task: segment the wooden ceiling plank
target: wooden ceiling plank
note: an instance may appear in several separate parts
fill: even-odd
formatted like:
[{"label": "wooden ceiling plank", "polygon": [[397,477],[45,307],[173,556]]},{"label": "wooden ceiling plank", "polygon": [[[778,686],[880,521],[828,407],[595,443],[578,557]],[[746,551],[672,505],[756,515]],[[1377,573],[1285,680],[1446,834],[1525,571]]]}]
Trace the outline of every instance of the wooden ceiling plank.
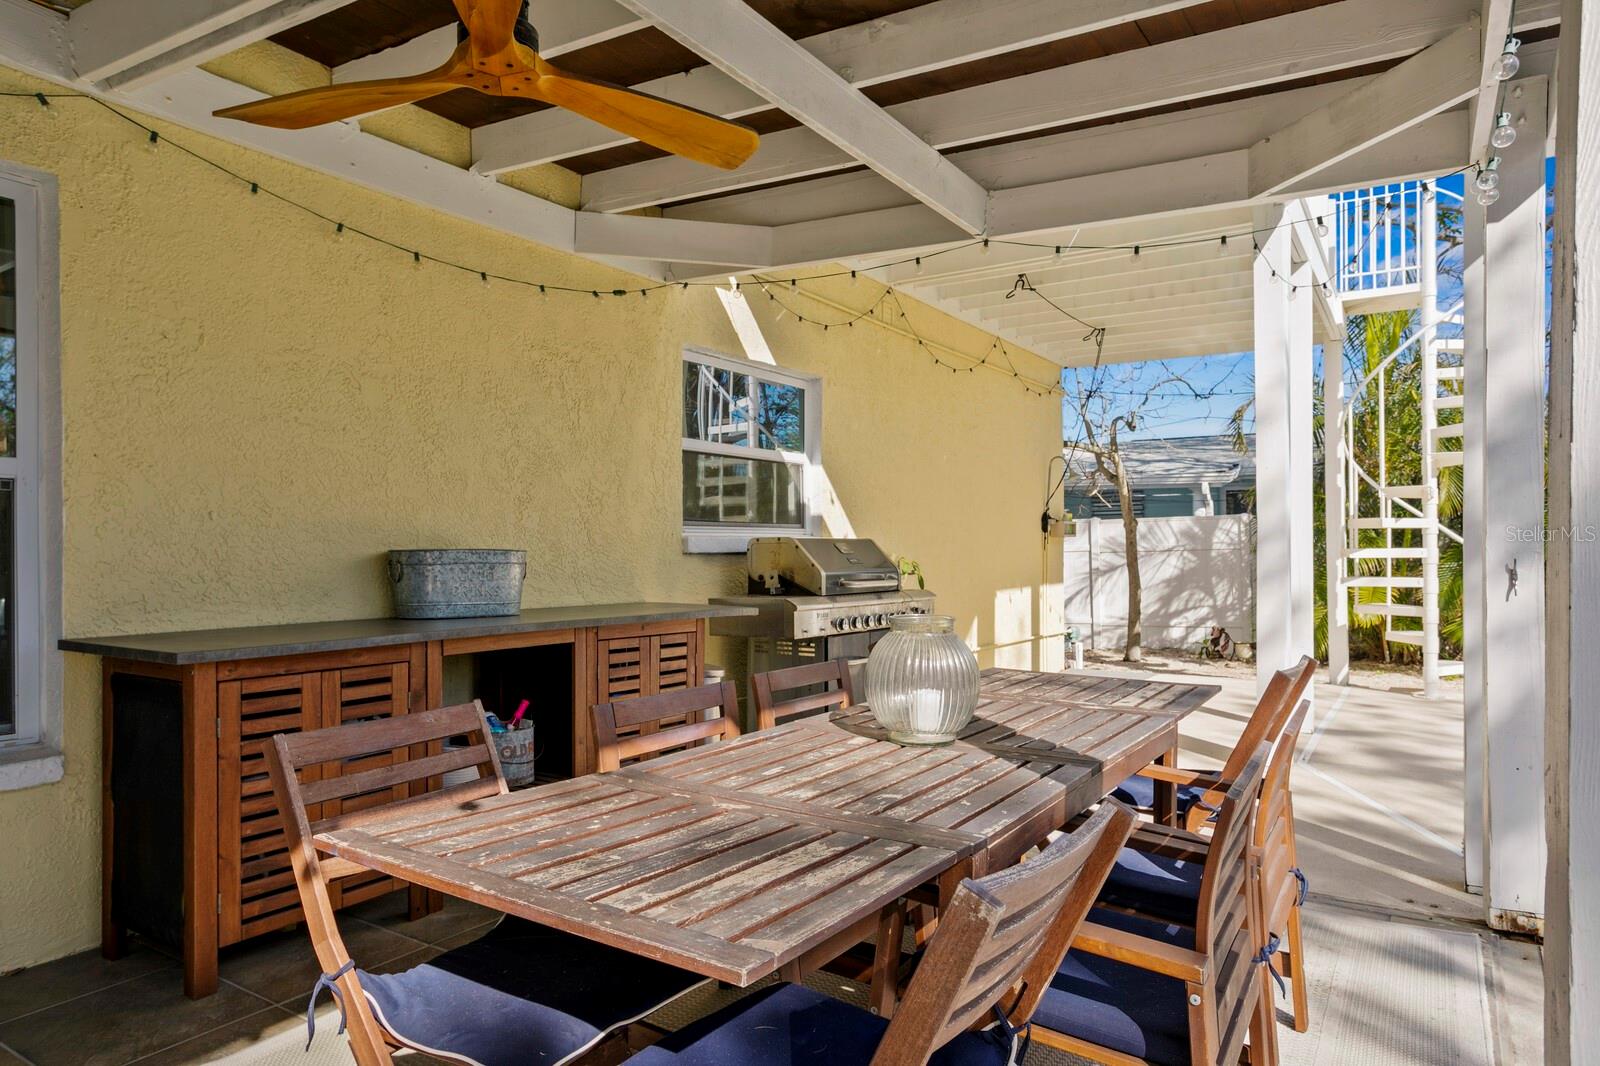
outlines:
[{"label": "wooden ceiling plank", "polygon": [[969,233],[984,232],[988,193],[977,183],[740,0],[623,0],[625,7],[649,19],[683,45],[694,49],[729,75],[786,110],[836,147],[883,175]]},{"label": "wooden ceiling plank", "polygon": [[1474,96],[1479,88],[1481,31],[1474,22],[1320,109],[1289,124],[1250,148],[1250,190],[1253,197],[1271,196],[1323,169]]},{"label": "wooden ceiling plank", "polygon": [[[1342,3],[1151,47],[892,106],[886,112],[927,143],[941,149],[1137,111],[1410,55],[1440,40],[1468,19],[1478,0],[1346,0]],[[799,175],[841,169],[848,162],[830,146],[810,144],[802,131],[787,131],[767,136],[751,161],[738,171],[718,175],[675,159],[654,160],[585,176],[583,196],[587,210],[619,211],[750,187]],[[763,157],[785,160],[781,166],[763,166]]]}]

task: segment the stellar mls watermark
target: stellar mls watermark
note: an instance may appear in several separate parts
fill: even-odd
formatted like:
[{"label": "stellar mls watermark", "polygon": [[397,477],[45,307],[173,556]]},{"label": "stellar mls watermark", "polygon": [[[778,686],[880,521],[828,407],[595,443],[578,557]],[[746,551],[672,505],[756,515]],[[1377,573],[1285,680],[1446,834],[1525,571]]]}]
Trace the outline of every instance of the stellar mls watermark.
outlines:
[{"label": "stellar mls watermark", "polygon": [[1522,543],[1550,543],[1560,540],[1575,543],[1594,543],[1600,540],[1600,527],[1590,524],[1581,526],[1557,527],[1507,525],[1504,530],[1507,540]]}]

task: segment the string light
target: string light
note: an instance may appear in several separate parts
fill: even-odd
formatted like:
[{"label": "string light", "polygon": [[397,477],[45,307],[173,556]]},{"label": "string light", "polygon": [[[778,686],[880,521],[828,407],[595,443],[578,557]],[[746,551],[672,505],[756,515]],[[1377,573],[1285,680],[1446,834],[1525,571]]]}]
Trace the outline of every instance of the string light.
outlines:
[{"label": "string light", "polygon": [[1488,161],[1480,170],[1474,181],[1474,185],[1480,192],[1497,188],[1500,181],[1498,170],[1500,161],[1498,157],[1491,157]]},{"label": "string light", "polygon": [[1507,81],[1516,75],[1520,69],[1520,60],[1517,54],[1521,44],[1520,40],[1514,36],[1508,36],[1505,41],[1501,55],[1494,62],[1491,69],[1493,76],[1500,81]]},{"label": "string light", "polygon": [[1318,216],[1315,221],[1315,229],[1318,236],[1326,238],[1329,234],[1329,228],[1322,217]]},{"label": "string light", "polygon": [[[980,254],[987,256],[996,242],[1013,247],[1050,250],[1053,261],[1061,261],[1068,252],[1129,251],[1137,261],[1145,248],[1181,247],[1215,241],[1219,256],[1227,256],[1230,234],[1215,237],[1179,238],[1127,246],[1079,244],[1075,240],[1070,247],[986,237],[882,264],[815,275],[803,280],[818,281],[847,275],[852,282],[860,282],[860,269],[879,270],[911,262],[920,274],[926,258],[977,248]],[[219,162],[177,142],[166,141],[171,148],[248,187],[253,195],[263,196],[300,211],[332,227],[333,238],[343,241],[348,232],[411,256],[412,268],[421,269],[424,254],[418,249],[409,248],[387,238],[327,216],[315,208],[274,191]],[[76,92],[50,93],[0,90],[0,98],[31,99],[41,108],[54,113],[61,110],[52,106],[51,100],[61,98],[88,101],[143,132],[147,147],[154,152],[164,139],[157,130],[99,98]],[[1444,177],[1477,169],[1476,183],[1479,203],[1490,204],[1499,198],[1498,156],[1483,164],[1469,163]],[[552,292],[575,295],[588,294],[595,299],[603,298],[600,290],[575,286],[559,285],[494,273],[494,280],[535,289],[544,298]],[[608,294],[622,298],[636,294],[646,300],[651,290],[676,285],[685,291],[692,286],[716,287],[721,283],[713,281],[666,281],[633,290],[611,289]],[[829,323],[807,318],[788,308],[802,322],[821,326],[824,330],[837,325],[851,326],[861,318],[874,315],[886,297],[895,297],[893,288],[888,288],[868,310],[842,322]],[[491,275],[487,270],[429,254],[429,262],[476,275],[482,284],[489,285]],[[1509,112],[1499,112],[1493,137],[1516,136]],[[1516,52],[1521,42],[1509,37],[1502,61],[1509,57],[1507,78],[1519,68]],[[1103,347],[1105,327],[1090,327],[1084,339]],[[1037,391],[1023,379],[1024,388],[1038,396],[1061,394],[1059,383]],[[1262,249],[1255,235],[1276,227],[1264,227],[1231,236],[1250,237],[1256,254]],[[1069,318],[1082,322],[1029,285],[1026,289]],[[1301,287],[1293,284],[1272,269],[1272,277],[1290,286],[1291,293]],[[799,277],[788,278],[791,291],[813,296],[798,289]],[[1326,235],[1326,223],[1320,216],[1316,221],[1319,235]],[[971,370],[987,363],[988,354],[969,367],[955,368]],[[735,292],[741,290],[738,278],[729,278]],[[1391,201],[1383,206],[1391,210],[1399,205]],[[903,306],[898,316],[905,321]],[[919,346],[926,347],[918,337]]]},{"label": "string light", "polygon": [[1512,115],[1508,112],[1500,112],[1497,117],[1495,127],[1491,133],[1490,140],[1491,145],[1498,149],[1507,149],[1516,141],[1517,132],[1512,123]]}]

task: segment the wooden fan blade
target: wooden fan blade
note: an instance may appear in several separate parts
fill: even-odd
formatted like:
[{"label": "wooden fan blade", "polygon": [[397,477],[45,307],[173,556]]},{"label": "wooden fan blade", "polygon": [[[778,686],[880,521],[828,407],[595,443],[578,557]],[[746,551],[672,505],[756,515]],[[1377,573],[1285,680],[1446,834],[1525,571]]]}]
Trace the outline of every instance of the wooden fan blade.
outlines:
[{"label": "wooden fan blade", "polygon": [[743,164],[755,151],[760,141],[755,131],[743,125],[626,88],[571,75],[540,59],[535,65],[539,75],[532,83],[531,94],[665,151],[730,171]]},{"label": "wooden fan blade", "polygon": [[513,41],[514,30],[522,8],[522,0],[468,0],[472,12],[462,20],[467,27],[476,57],[481,60],[497,55],[507,49]]},{"label": "wooden fan blade", "polygon": [[465,62],[467,46],[463,43],[448,62],[435,70],[416,75],[319,87],[217,110],[215,115],[282,129],[303,129],[433,97],[460,88],[471,88],[492,93],[498,88],[495,80],[476,73]]}]

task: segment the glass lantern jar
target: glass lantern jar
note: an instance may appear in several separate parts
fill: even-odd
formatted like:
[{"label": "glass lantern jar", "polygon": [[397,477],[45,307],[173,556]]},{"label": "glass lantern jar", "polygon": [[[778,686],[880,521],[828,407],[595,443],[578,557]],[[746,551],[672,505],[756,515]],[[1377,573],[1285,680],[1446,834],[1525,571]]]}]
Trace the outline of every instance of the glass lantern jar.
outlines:
[{"label": "glass lantern jar", "polygon": [[867,663],[865,697],[873,716],[888,732],[891,740],[904,744],[940,744],[953,742],[974,716],[979,694],[979,668],[973,651],[955,634],[953,617],[941,615],[903,614],[889,618],[890,630],[872,649]]}]

